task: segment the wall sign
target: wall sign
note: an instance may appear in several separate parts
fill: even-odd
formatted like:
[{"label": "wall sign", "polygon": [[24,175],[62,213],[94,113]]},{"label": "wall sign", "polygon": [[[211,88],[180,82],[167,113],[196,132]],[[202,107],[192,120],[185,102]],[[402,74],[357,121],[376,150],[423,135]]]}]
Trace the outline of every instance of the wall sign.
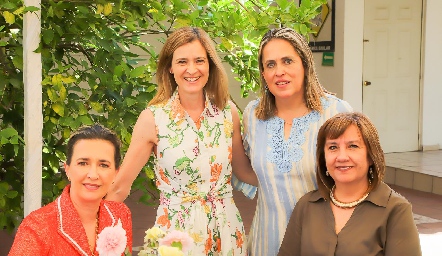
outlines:
[{"label": "wall sign", "polygon": [[[320,8],[320,12],[311,22],[317,25],[312,25],[311,29],[317,32],[315,34],[309,34],[309,45],[313,53],[314,52],[335,52],[335,0],[328,0],[327,4],[323,4]],[[300,4],[302,0],[299,1]]]}]

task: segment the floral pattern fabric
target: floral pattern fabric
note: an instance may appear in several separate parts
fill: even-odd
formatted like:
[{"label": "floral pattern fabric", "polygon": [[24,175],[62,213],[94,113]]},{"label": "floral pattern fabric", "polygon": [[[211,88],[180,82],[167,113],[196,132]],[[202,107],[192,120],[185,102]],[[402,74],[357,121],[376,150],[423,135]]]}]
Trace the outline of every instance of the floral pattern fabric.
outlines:
[{"label": "floral pattern fabric", "polygon": [[226,106],[225,110],[220,110],[206,99],[205,108],[198,120],[194,122],[181,106],[178,93],[176,90],[170,100],[164,104],[148,107],[154,115],[157,130],[158,142],[156,149],[155,166],[155,172],[157,179],[157,186],[161,192],[160,197],[160,204],[157,212],[156,225],[165,231],[180,230],[189,233],[195,242],[194,246],[186,255],[246,255],[245,233],[241,216],[232,197],[231,177],[232,173],[232,142],[233,126],[230,105]]}]

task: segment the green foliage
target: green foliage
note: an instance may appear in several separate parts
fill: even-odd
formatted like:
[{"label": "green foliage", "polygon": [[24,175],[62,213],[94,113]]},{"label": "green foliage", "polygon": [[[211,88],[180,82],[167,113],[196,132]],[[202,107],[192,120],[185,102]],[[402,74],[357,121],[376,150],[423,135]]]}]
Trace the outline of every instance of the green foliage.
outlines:
[{"label": "green foliage", "polygon": [[[248,1],[172,0],[168,1],[130,0],[109,1],[105,0],[41,0],[41,45],[36,51],[42,54],[43,76],[42,84],[44,125],[43,130],[43,205],[49,202],[59,195],[66,183],[61,164],[65,159],[65,143],[72,132],[82,125],[98,122],[116,131],[123,142],[123,153],[131,141],[131,133],[139,113],[144,109],[156,90],[154,79],[159,50],[150,44],[157,40],[162,41],[178,27],[190,25],[202,27],[211,35],[224,61],[229,63],[241,84],[242,96],[246,97],[250,91],[257,91],[259,82],[257,48],[261,37],[271,27],[286,26],[294,28],[304,34],[310,32],[311,20],[317,13],[318,7],[326,2],[325,0],[303,0],[300,8],[291,1],[272,1],[260,0]],[[22,0],[10,0],[0,2],[0,217],[0,226],[12,230],[17,226],[23,213],[22,205],[24,168],[23,138],[24,134],[24,95],[23,72],[23,16],[39,9],[32,6],[25,7]],[[155,204],[157,197],[152,166],[150,161],[133,184],[133,190],[142,190],[144,194],[140,200],[149,204]]]}]

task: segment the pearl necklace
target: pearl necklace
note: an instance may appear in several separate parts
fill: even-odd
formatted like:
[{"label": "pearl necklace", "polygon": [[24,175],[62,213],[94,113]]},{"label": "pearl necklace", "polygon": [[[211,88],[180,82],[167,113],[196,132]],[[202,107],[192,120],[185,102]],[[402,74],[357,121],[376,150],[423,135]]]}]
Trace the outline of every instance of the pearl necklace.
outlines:
[{"label": "pearl necklace", "polygon": [[356,207],[358,205],[366,199],[370,193],[371,192],[368,192],[361,197],[361,198],[356,200],[352,202],[347,203],[341,202],[334,198],[333,191],[335,190],[335,186],[334,184],[330,192],[330,198],[332,203],[336,206],[343,209],[348,209]]}]

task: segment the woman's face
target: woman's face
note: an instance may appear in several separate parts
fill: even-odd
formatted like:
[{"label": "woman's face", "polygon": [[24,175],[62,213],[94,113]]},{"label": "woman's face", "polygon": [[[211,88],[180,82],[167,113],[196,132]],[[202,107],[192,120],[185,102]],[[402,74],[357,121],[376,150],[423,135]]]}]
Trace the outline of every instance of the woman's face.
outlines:
[{"label": "woman's face", "polygon": [[100,201],[107,193],[111,184],[114,180],[117,173],[114,157],[115,151],[114,145],[109,141],[98,139],[83,139],[76,142],[73,148],[73,153],[70,165],[65,164],[65,170],[67,175],[70,179],[71,183],[70,195],[74,202],[89,202]]},{"label": "woman's face", "polygon": [[209,60],[205,49],[198,39],[177,48],[174,52],[170,71],[174,76],[174,78],[178,86],[180,93],[188,93],[201,92],[208,80],[209,76]]},{"label": "woman's face", "polygon": [[369,167],[372,163],[368,156],[366,145],[358,128],[354,125],[350,125],[342,135],[336,139],[326,139],[324,149],[327,171],[328,169],[330,175],[334,180],[337,187],[344,185],[357,185],[366,186],[368,183],[368,177],[367,175]]},{"label": "woman's face", "polygon": [[295,95],[304,96],[304,69],[301,58],[290,43],[289,41],[277,38],[270,41],[263,47],[262,54],[263,76],[271,93],[274,95],[276,99],[281,98],[289,98]]}]

